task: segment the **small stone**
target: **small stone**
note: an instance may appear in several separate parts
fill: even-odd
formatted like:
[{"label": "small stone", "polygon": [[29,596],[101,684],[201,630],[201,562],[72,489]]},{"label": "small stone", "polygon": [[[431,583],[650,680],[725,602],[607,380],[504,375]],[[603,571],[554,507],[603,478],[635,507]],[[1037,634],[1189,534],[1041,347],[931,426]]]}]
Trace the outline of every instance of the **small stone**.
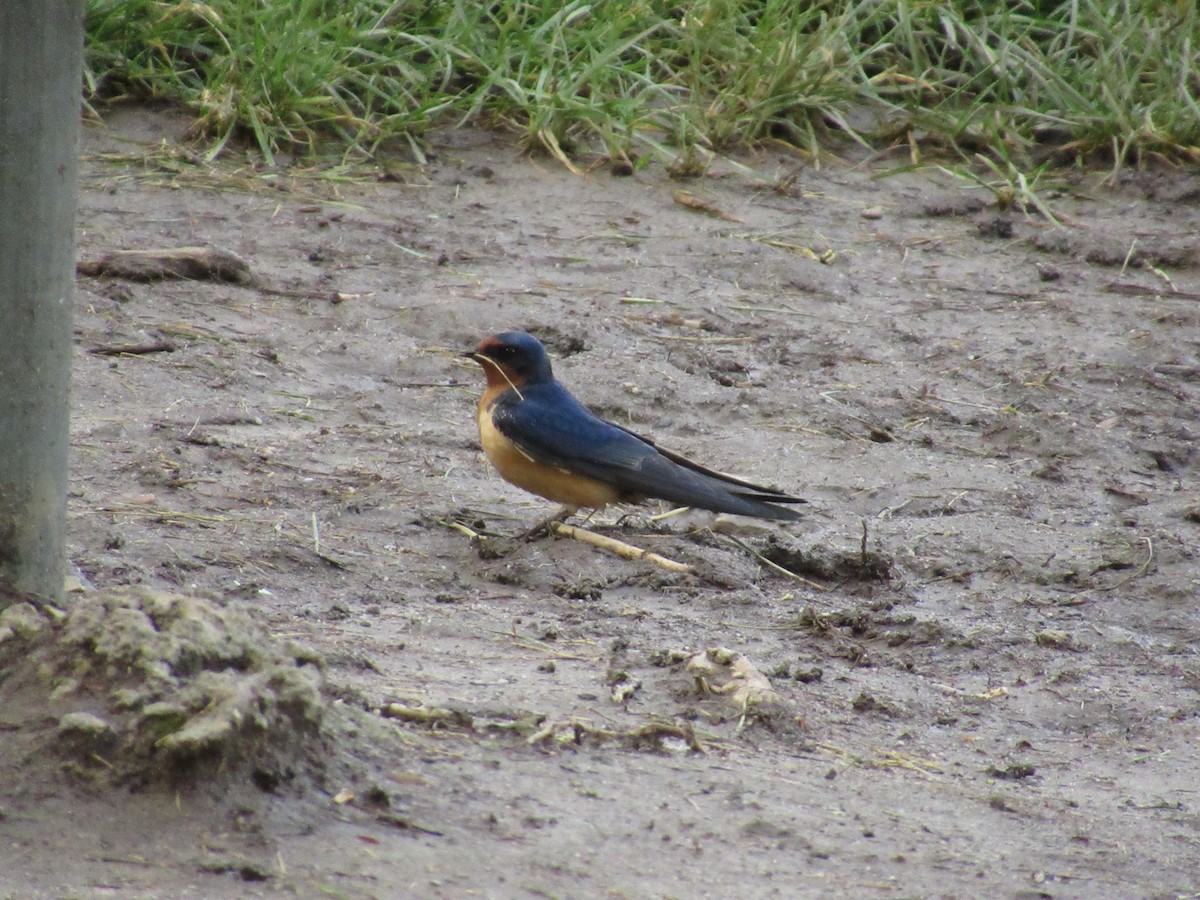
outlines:
[{"label": "small stone", "polygon": [[875,206],[861,210],[860,215],[862,218],[870,220],[877,220],[882,218],[884,214],[884,211],[882,207]]}]

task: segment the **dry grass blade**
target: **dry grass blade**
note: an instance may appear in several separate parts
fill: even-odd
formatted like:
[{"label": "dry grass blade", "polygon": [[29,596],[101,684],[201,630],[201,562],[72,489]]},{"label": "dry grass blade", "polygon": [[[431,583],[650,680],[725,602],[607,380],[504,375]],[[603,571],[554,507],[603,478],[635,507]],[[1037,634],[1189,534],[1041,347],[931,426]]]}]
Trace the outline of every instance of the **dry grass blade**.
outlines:
[{"label": "dry grass blade", "polygon": [[699,199],[689,191],[679,190],[674,192],[673,199],[675,203],[688,209],[730,222],[745,224],[744,220],[735,217],[723,211],[713,203]]},{"label": "dry grass blade", "polygon": [[872,756],[867,757],[829,743],[819,742],[812,745],[833,756],[838,760],[847,764],[868,768],[898,768],[918,773],[927,777],[931,777],[943,773],[943,768],[938,764],[930,760],[926,760],[896,751],[886,750],[876,750]]},{"label": "dry grass blade", "polygon": [[650,749],[661,752],[663,740],[668,738],[683,741],[691,752],[703,754],[704,748],[690,723],[654,722],[621,731],[599,728],[575,718],[563,721],[549,721],[526,739],[529,745],[550,745],[556,742],[576,744],[582,744],[586,736],[600,743],[618,741],[637,749]]}]

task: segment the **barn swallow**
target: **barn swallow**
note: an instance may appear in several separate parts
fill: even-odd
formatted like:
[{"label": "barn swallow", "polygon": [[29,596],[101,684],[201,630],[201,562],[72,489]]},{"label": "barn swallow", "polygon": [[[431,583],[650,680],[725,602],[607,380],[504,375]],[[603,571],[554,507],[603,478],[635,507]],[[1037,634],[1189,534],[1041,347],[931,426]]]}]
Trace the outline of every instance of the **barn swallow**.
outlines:
[{"label": "barn swallow", "polygon": [[527,491],[564,505],[568,515],[582,507],[598,509],[612,503],[638,502],[655,497],[683,506],[775,520],[797,520],[801,515],[781,504],[800,504],[804,500],[712,470],[656,445],[653,441],[595,415],[555,379],[544,345],[525,332],[506,332],[484,339],[474,351],[462,354],[483,366],[487,383],[476,410],[482,448],[502,478]]}]

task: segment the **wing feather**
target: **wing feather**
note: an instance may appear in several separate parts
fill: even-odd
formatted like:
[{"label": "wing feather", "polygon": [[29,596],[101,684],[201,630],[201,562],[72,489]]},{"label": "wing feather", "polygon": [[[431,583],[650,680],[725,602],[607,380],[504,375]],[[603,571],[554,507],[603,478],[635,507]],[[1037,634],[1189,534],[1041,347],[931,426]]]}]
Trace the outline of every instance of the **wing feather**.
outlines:
[{"label": "wing feather", "polygon": [[558,384],[554,382],[524,387],[521,395],[507,394],[499,398],[492,410],[495,427],[532,459],[613,485],[627,501],[651,497],[722,512],[787,519],[796,518],[796,512],[768,504],[794,504],[806,501],[708,468],[660,447],[647,438],[597,417]]}]

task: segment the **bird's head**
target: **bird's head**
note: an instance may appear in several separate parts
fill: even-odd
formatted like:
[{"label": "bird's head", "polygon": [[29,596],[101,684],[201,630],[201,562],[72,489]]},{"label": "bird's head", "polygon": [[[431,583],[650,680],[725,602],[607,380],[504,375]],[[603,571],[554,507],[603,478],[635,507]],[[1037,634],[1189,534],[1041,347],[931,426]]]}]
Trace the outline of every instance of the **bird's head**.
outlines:
[{"label": "bird's head", "polygon": [[523,332],[505,332],[484,339],[475,350],[463,354],[479,363],[484,369],[488,386],[510,386],[516,388],[529,384],[552,381],[553,377],[550,360],[543,345],[530,334]]}]

